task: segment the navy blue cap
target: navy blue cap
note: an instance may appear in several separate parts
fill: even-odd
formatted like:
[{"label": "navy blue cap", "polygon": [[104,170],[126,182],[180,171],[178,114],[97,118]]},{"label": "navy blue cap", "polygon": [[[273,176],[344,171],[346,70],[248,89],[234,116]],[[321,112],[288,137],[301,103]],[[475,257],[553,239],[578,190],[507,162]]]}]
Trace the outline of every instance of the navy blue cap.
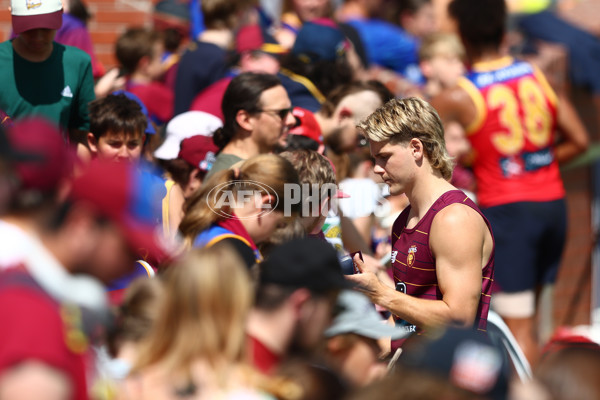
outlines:
[{"label": "navy blue cap", "polygon": [[318,19],[310,22],[305,22],[297,35],[291,52],[300,59],[306,62],[314,62],[322,60],[333,61],[344,55],[348,48],[349,43],[346,37],[333,21],[329,19]]}]

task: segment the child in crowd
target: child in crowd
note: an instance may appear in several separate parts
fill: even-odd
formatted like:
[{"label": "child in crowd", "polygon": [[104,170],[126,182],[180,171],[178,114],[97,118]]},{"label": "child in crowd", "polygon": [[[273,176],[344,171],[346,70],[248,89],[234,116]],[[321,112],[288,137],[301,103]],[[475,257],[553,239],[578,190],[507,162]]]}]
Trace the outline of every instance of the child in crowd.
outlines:
[{"label": "child in crowd", "polygon": [[[108,159],[120,162],[138,163],[138,168],[145,171],[144,179],[136,190],[143,191],[146,196],[150,196],[155,200],[150,210],[139,211],[151,213],[157,222],[161,222],[161,209],[159,201],[165,197],[165,191],[163,181],[149,170],[149,166],[143,163],[142,155],[146,133],[154,133],[153,127],[149,132],[148,128],[152,126],[142,109],[142,105],[129,93],[124,92],[112,94],[94,101],[89,105],[91,122],[88,137],[88,145],[93,158]],[[154,268],[144,260],[137,260],[129,274],[111,282],[108,286],[110,301],[114,304],[120,304],[125,291],[132,281],[141,276],[154,276]]]},{"label": "child in crowd", "polygon": [[130,28],[118,38],[116,45],[116,56],[127,78],[126,90],[138,96],[147,108],[151,119],[158,125],[162,125],[168,122],[173,116],[174,95],[172,90],[159,81],[163,74],[162,55],[164,51],[164,45],[161,35],[156,31],[144,28]]},{"label": "child in crowd", "polygon": [[[107,333],[106,347],[101,348],[98,354],[98,378],[92,387],[91,392],[99,399],[111,399],[113,395],[119,391],[123,382],[129,373],[133,364],[139,355],[138,350],[140,343],[147,337],[154,327],[158,312],[164,293],[162,279],[158,278],[136,278],[125,291],[121,305],[115,311],[115,322],[110,328]],[[102,393],[110,394],[104,397]]]},{"label": "child in crowd", "polygon": [[432,98],[444,89],[453,87],[461,76],[465,73],[464,58],[465,60],[465,50],[460,40],[456,35],[444,33],[434,33],[425,37],[421,45],[419,52],[419,65],[425,81],[423,92],[427,98]]},{"label": "child in crowd", "polygon": [[185,199],[189,198],[200,186],[215,160],[218,149],[213,142],[212,135],[214,131],[222,126],[221,119],[201,111],[188,111],[174,117],[166,126],[166,138],[154,153],[154,158],[166,173],[165,186],[168,192],[163,201],[163,227],[166,238],[174,239],[183,214],[183,206]]},{"label": "child in crowd", "polygon": [[108,158],[120,161],[136,161],[140,159],[145,138],[145,134],[148,127],[148,122],[138,102],[121,93],[109,95],[91,102],[89,106],[90,114],[90,131],[87,138],[89,148],[93,157]]}]

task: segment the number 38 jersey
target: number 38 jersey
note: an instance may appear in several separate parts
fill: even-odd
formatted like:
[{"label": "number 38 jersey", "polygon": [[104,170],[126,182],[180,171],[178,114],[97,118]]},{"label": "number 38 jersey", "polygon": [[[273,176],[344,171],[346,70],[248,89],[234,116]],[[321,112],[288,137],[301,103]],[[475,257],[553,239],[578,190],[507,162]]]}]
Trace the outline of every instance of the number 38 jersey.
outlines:
[{"label": "number 38 jersey", "polygon": [[557,115],[557,98],[542,73],[532,64],[508,57],[488,63],[475,64],[470,72],[459,81],[459,85],[469,94],[477,107],[477,119],[465,130],[474,151],[473,171],[476,177],[478,202],[483,207],[487,207],[522,201],[550,201],[562,198],[565,193],[553,149]]}]

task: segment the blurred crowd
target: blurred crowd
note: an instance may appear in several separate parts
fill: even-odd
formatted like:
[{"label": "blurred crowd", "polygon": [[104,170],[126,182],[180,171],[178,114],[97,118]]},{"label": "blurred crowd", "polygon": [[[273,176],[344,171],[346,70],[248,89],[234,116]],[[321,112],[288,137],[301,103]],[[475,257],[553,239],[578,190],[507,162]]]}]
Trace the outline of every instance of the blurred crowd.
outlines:
[{"label": "blurred crowd", "polygon": [[588,134],[564,87],[547,73],[542,55],[544,42],[566,48],[568,83],[590,92],[594,105],[600,107],[599,39],[560,17],[560,0],[155,0],[149,26],[129,26],[113,44],[117,66],[107,68],[98,60],[87,24],[93,17],[83,0],[11,0],[12,38],[0,44],[0,330],[0,399],[357,399],[600,399],[600,339],[588,331],[565,326],[550,332],[551,298],[566,239],[567,211],[559,166],[580,156],[589,146]]}]

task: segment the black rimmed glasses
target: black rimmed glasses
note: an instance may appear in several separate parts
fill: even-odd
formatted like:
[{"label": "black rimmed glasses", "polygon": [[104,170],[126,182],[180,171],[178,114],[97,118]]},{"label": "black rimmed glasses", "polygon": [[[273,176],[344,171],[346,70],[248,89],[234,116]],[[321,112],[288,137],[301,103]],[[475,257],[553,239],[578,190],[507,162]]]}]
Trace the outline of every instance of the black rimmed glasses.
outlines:
[{"label": "black rimmed glasses", "polygon": [[267,109],[257,110],[260,112],[275,113],[282,121],[292,112],[292,108],[290,106],[289,108],[279,109]]}]

